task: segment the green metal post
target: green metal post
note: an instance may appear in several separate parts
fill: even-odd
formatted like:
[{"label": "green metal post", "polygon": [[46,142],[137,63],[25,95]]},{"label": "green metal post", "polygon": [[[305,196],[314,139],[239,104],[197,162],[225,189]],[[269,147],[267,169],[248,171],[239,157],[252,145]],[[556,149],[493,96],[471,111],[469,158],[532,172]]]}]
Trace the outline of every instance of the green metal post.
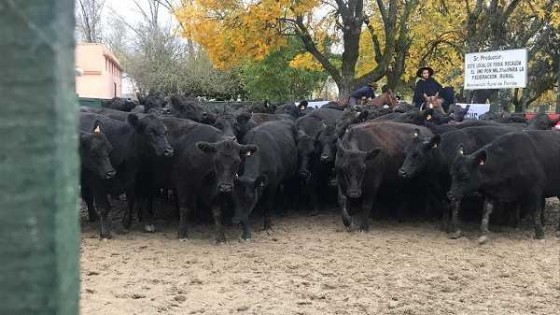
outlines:
[{"label": "green metal post", "polygon": [[79,313],[79,241],[78,198],[77,111],[77,102],[74,90],[74,0],[0,0],[0,233],[0,314],[46,314],[73,315]]}]

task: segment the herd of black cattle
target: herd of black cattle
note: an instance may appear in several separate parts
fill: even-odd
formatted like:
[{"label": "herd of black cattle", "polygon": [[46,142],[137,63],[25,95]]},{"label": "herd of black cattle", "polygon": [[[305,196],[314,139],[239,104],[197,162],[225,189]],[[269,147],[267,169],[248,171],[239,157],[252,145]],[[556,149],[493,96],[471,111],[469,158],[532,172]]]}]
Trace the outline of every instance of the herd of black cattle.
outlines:
[{"label": "herd of black cattle", "polygon": [[452,106],[448,115],[429,110],[419,111],[404,103],[391,107],[358,106],[344,109],[334,102],[313,110],[306,102],[276,106],[267,104],[232,106],[215,109],[194,100],[179,96],[165,97],[155,94],[143,98],[139,105],[123,99],[114,99],[102,108],[80,108],[81,193],[91,222],[99,220],[101,238],[111,238],[110,202],[108,196],[126,192],[127,205],[122,222],[124,228],[130,228],[135,212],[147,232],[154,232],[154,198],[172,191],[180,219],[178,235],[181,240],[188,237],[187,224],[194,212],[211,213],[216,229],[217,242],[226,241],[223,229],[224,213],[230,213],[226,221],[242,225],[242,239],[251,239],[250,216],[254,209],[263,214],[265,230],[271,227],[270,214],[280,199],[306,205],[315,213],[337,195],[342,220],[347,229],[368,231],[370,214],[394,216],[400,219],[410,216],[442,219],[443,227],[454,237],[460,236],[459,211],[481,218],[481,242],[486,239],[491,212],[493,220],[516,224],[526,215],[530,215],[537,238],[544,238],[544,198],[560,196],[560,132],[551,129],[557,123],[542,114],[527,122],[522,114],[486,114],[479,120],[465,120],[466,109]]}]

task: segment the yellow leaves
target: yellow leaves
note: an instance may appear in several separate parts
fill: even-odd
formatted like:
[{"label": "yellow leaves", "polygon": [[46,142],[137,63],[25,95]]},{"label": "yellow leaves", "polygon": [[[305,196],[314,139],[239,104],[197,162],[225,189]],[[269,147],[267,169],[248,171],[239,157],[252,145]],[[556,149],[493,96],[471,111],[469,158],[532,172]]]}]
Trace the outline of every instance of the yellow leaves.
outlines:
[{"label": "yellow leaves", "polygon": [[310,53],[306,52],[306,53],[299,54],[294,57],[289,63],[290,67],[297,69],[301,69],[313,71],[319,71],[323,70],[321,65]]}]

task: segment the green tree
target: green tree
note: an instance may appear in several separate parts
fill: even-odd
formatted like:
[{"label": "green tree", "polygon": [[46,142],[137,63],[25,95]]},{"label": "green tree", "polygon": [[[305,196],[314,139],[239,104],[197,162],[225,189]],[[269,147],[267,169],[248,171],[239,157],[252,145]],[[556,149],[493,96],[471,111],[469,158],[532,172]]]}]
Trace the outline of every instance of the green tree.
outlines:
[{"label": "green tree", "polygon": [[311,98],[312,92],[323,84],[327,77],[326,72],[320,69],[313,68],[293,67],[290,64],[294,57],[302,52],[297,43],[293,42],[287,46],[279,48],[260,61],[250,61],[244,64],[241,68],[241,78],[244,89],[249,99],[256,100],[260,100],[267,99],[274,102],[291,101]]}]

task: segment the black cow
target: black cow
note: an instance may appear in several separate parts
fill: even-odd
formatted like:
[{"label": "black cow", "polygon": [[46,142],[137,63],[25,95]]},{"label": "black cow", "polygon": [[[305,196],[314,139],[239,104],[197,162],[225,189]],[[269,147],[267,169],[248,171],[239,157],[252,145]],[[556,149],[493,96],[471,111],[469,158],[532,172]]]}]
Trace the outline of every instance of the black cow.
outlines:
[{"label": "black cow", "polygon": [[333,163],[336,151],[336,123],[342,116],[344,112],[339,110],[327,108],[321,108],[305,116],[298,119],[295,124],[297,132],[296,139],[298,155],[299,175],[306,183],[306,187],[309,191],[310,199],[313,213],[316,213],[319,209],[318,195],[328,189],[329,178],[332,174]]},{"label": "black cow", "polygon": [[338,138],[341,138],[349,127],[356,124],[364,122],[369,118],[370,111],[366,110],[358,111],[353,108],[349,108],[345,109],[343,114],[336,123],[336,133]]},{"label": "black cow", "polygon": [[197,122],[201,122],[209,124],[213,123],[212,119],[214,116],[209,113],[205,111],[201,104],[195,99],[176,95],[172,95],[170,98],[171,107],[170,112],[174,117],[181,118],[190,119]]},{"label": "black cow", "polygon": [[[409,192],[404,181],[399,178],[398,171],[405,157],[405,150],[411,139],[411,135],[416,129],[422,139],[428,139],[433,135],[427,128],[408,124],[388,122],[377,122],[371,121],[350,128],[340,141],[335,164],[337,178],[339,203],[341,208],[344,225],[350,230],[357,228],[366,232],[369,228],[368,219],[374,203],[380,194],[399,194],[403,200],[407,199],[405,195]],[[357,215],[352,214],[357,211]]]},{"label": "black cow", "polygon": [[[532,214],[536,238],[540,239],[544,238],[544,232],[541,221],[541,217],[544,206],[544,197],[560,196],[560,134],[554,131],[527,131],[511,133],[503,136],[470,154],[466,155],[464,149],[460,147],[451,168],[452,184],[448,194],[450,199],[459,200],[469,193],[480,192],[489,202],[484,211],[481,225],[482,237],[478,241],[483,242],[487,240],[489,218],[492,211],[494,202],[501,201],[516,202],[522,205]],[[457,227],[458,219],[457,212],[453,211],[453,223]]]},{"label": "black cow", "polygon": [[554,127],[560,120],[560,118],[553,120],[545,113],[539,113],[531,120],[530,120],[526,129],[531,130],[548,130]]},{"label": "black cow", "polygon": [[141,104],[144,110],[142,113],[165,114],[170,114],[169,104],[165,97],[160,93],[154,92],[150,92],[147,96],[143,97],[139,97],[140,106]]},{"label": "black cow", "polygon": [[[137,173],[142,160],[147,157],[155,155],[160,156],[164,155],[168,156],[173,155],[173,148],[169,145],[166,135],[166,128],[158,117],[151,115],[146,115],[141,118],[135,114],[128,114],[125,123],[105,116],[91,113],[80,113],[80,130],[85,131],[91,131],[97,122],[101,122],[103,126],[103,131],[113,148],[110,155],[111,164],[117,172],[114,180],[108,181],[82,167],[82,187],[83,197],[88,207],[89,212],[97,212],[100,217],[100,238],[111,238],[110,220],[108,217],[110,206],[107,196],[107,192],[119,192],[123,190],[127,193],[128,206],[123,223],[126,229],[130,226],[130,215],[135,202],[135,189]],[[97,205],[94,206],[93,199]]]},{"label": "black cow", "polygon": [[239,123],[235,116],[231,114],[221,114],[216,116],[212,125],[216,128],[222,131],[225,137],[229,139],[237,139],[240,135],[240,130]]},{"label": "black cow", "polygon": [[[451,185],[450,166],[455,157],[457,146],[462,143],[464,148],[465,152],[472,152],[489,143],[499,137],[515,130],[515,129],[497,125],[499,126],[483,126],[466,128],[453,131],[440,135],[435,135],[430,140],[425,140],[418,137],[413,137],[413,139],[406,149],[406,157],[399,171],[399,175],[404,178],[418,178],[424,181],[423,185],[429,185],[433,194],[440,200],[446,200],[446,193]],[[444,227],[448,222],[448,211],[443,210]],[[454,237],[460,236],[457,232]],[[453,206],[458,207],[458,203]]]},{"label": "black cow", "polygon": [[136,107],[136,103],[130,99],[126,98],[114,97],[113,99],[107,100],[101,102],[102,107],[107,108],[113,109],[126,112],[129,112]]},{"label": "black cow", "polygon": [[270,213],[275,204],[276,196],[281,184],[289,180],[295,175],[297,167],[297,152],[294,137],[294,123],[287,121],[271,121],[258,126],[248,132],[242,142],[246,144],[258,146],[259,150],[251,156],[246,156],[243,165],[243,172],[235,182],[235,215],[232,221],[236,223],[241,223],[243,227],[243,240],[251,239],[251,232],[249,222],[249,216],[257,205],[264,207],[264,229],[271,228]]},{"label": "black cow", "polygon": [[284,120],[289,122],[293,122],[293,117],[289,115],[285,114],[254,113],[241,112],[236,117],[237,124],[236,126],[238,135],[238,139],[242,139],[247,132],[253,128],[263,123],[270,121]]},{"label": "black cow", "polygon": [[422,111],[415,109],[404,113],[390,113],[376,118],[371,121],[378,121],[376,122],[388,121],[404,123],[408,123],[417,125],[422,126],[424,125],[426,121],[431,121],[435,117],[433,109],[429,109]]},{"label": "black cow", "polygon": [[[95,121],[93,125],[93,129],[91,133],[89,132],[80,131],[79,152],[80,153],[81,167],[91,173],[96,175],[101,179],[107,180],[111,179],[115,176],[116,172],[111,163],[109,156],[113,148],[109,141],[103,132],[101,122]],[[89,221],[93,222],[97,220],[97,215],[93,208],[88,208]]]},{"label": "black cow", "polygon": [[216,242],[225,242],[226,238],[222,226],[222,213],[233,201],[234,180],[238,173],[242,156],[254,154],[258,148],[253,145],[241,145],[233,139],[224,136],[222,131],[211,126],[189,120],[174,118],[162,118],[169,131],[169,140],[176,152],[172,158],[158,158],[142,173],[143,183],[139,188],[147,198],[146,219],[146,225],[150,230],[154,230],[151,217],[153,197],[160,187],[172,189],[176,192],[180,213],[180,223],[177,236],[181,239],[188,239],[188,229],[187,225],[190,212],[196,209],[198,205],[211,210],[216,228]]}]

